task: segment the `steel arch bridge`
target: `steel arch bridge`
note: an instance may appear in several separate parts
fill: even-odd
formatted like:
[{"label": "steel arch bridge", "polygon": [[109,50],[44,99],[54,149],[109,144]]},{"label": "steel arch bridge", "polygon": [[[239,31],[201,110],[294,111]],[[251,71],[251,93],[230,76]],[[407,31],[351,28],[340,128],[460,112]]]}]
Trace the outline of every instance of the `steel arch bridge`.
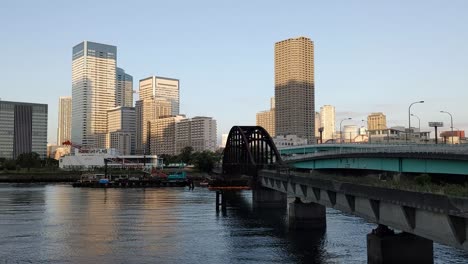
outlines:
[{"label": "steel arch bridge", "polygon": [[258,171],[266,166],[273,165],[280,165],[284,164],[278,151],[272,139],[268,133],[263,127],[257,126],[233,126],[229,133],[224,151],[222,168],[224,175],[236,175],[243,174],[251,176],[256,176]]}]

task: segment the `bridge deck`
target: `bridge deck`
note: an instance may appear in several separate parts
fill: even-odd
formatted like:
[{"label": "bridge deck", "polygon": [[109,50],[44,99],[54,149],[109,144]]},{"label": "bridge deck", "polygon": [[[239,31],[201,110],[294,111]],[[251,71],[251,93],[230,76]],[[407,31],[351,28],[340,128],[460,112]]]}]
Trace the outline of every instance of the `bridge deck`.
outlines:
[{"label": "bridge deck", "polygon": [[274,171],[268,171],[262,170],[259,175],[263,186],[317,203],[359,216],[369,221],[381,224],[452,246],[468,250],[467,234],[468,230],[467,220],[468,216],[468,199],[429,193],[424,193],[347,183],[301,175],[281,174]]}]

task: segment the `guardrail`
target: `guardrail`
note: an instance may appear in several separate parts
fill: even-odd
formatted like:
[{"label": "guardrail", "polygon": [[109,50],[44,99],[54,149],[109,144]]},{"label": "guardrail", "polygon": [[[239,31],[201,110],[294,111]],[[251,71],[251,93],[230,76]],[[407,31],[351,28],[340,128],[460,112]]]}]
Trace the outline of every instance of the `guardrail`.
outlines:
[{"label": "guardrail", "polygon": [[347,147],[341,147],[337,146],[335,150],[319,151],[313,153],[295,154],[286,154],[282,155],[282,160],[289,160],[302,159],[310,157],[324,156],[346,154],[373,153],[410,153],[433,154],[449,154],[468,155],[468,145],[453,145],[449,146],[445,145],[380,145],[376,146],[372,146]]}]

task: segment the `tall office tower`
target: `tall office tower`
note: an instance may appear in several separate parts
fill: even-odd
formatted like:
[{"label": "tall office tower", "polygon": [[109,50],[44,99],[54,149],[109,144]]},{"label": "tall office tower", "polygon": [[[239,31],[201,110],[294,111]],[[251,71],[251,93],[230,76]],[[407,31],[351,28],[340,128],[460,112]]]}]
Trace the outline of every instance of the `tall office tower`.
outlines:
[{"label": "tall office tower", "polygon": [[194,118],[180,120],[175,126],[176,154],[179,154],[182,149],[186,147],[191,146],[194,152],[201,152],[206,150],[215,151],[217,148],[217,137],[216,139],[217,131],[217,125],[216,120],[210,117],[192,117]]},{"label": "tall office tower", "polygon": [[150,152],[149,144],[147,144],[150,135],[148,132],[150,131],[149,122],[159,118],[167,116],[171,116],[172,109],[172,105],[168,100],[161,98],[156,98],[152,99],[140,100],[136,102],[136,153],[141,154],[149,154]]},{"label": "tall office tower", "polygon": [[70,96],[59,97],[59,107],[58,118],[57,141],[57,145],[60,146],[64,142],[71,140],[71,126],[72,104],[72,97]]},{"label": "tall office tower", "polygon": [[170,116],[157,119],[150,121],[150,153],[154,155],[163,155],[161,154],[176,155],[175,134],[175,129],[176,123],[184,119],[184,116]]},{"label": "tall office tower", "polygon": [[107,134],[107,110],[115,107],[116,68],[117,52],[117,48],[114,46],[85,41],[73,47],[72,66],[72,125],[71,138],[73,143],[87,147],[97,147],[99,134]]},{"label": "tall office tower", "polygon": [[171,115],[179,115],[179,80],[165,77],[152,76],[147,78],[140,80],[139,85],[139,90],[140,100],[161,99],[165,99],[171,103]]},{"label": "tall office tower", "polygon": [[385,129],[387,128],[386,121],[386,117],[383,113],[379,112],[375,113],[371,113],[367,118],[368,130],[374,130]]},{"label": "tall office tower", "polygon": [[299,137],[307,139],[308,143],[315,142],[314,136],[315,128],[313,115],[315,110],[314,89],[314,43],[308,38],[300,37],[280,41],[275,44],[275,96],[276,112],[275,117],[276,135],[295,135]]},{"label": "tall office tower", "polygon": [[48,108],[48,104],[41,104],[5,101],[0,101],[0,158],[16,159],[20,154],[34,152],[38,153],[41,158],[45,158],[47,154],[47,128]]},{"label": "tall office tower", "polygon": [[335,130],[335,107],[330,105],[325,105],[320,108],[320,113],[321,125],[324,129],[322,134],[323,140],[324,143],[327,140],[332,139],[334,138]]},{"label": "tall office tower", "polygon": [[124,70],[120,68],[116,68],[116,92],[115,90],[116,96],[115,94],[116,101],[115,105],[118,106],[129,107],[133,107],[133,78],[130,74],[126,74]]},{"label": "tall office tower", "polygon": [[129,155],[135,153],[136,119],[136,113],[134,107],[117,107],[108,111],[108,123],[109,143],[109,147],[117,149],[121,155]]},{"label": "tall office tower", "polygon": [[319,112],[315,112],[315,137],[317,138],[321,137],[320,136],[319,128],[321,127],[321,121],[320,114]]}]

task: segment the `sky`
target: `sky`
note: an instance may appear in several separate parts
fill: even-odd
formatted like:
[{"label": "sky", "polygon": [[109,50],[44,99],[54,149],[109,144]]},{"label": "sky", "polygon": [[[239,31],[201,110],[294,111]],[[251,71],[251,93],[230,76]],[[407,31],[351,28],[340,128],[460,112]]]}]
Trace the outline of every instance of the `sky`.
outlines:
[{"label": "sky", "polygon": [[[71,95],[71,69],[72,47],[85,40],[117,46],[117,65],[134,77],[134,89],[138,90],[138,80],[154,75],[180,79],[180,112],[189,116],[212,116],[218,121],[218,134],[227,133],[233,125],[255,125],[256,112],[269,109],[270,97],[274,95],[274,42],[305,35],[313,40],[315,48],[315,110],[326,104],[335,105],[337,125],[343,118],[352,117],[345,124],[365,125],[363,121],[370,112],[383,112],[387,117],[387,126],[408,126],[408,107],[412,102],[424,100],[424,104],[412,105],[411,112],[420,117],[422,130],[428,130],[429,121],[443,121],[446,130],[450,128],[450,116],[439,112],[443,110],[452,113],[454,129],[468,129],[468,0],[437,1],[425,0],[357,1],[283,1],[214,1],[137,1],[56,1],[17,0],[3,2],[0,11],[0,70],[3,74],[0,84],[0,99],[8,101],[44,103],[49,104],[48,139],[50,144],[56,141],[59,96]],[[417,119],[412,119],[412,125],[417,124]]]}]

